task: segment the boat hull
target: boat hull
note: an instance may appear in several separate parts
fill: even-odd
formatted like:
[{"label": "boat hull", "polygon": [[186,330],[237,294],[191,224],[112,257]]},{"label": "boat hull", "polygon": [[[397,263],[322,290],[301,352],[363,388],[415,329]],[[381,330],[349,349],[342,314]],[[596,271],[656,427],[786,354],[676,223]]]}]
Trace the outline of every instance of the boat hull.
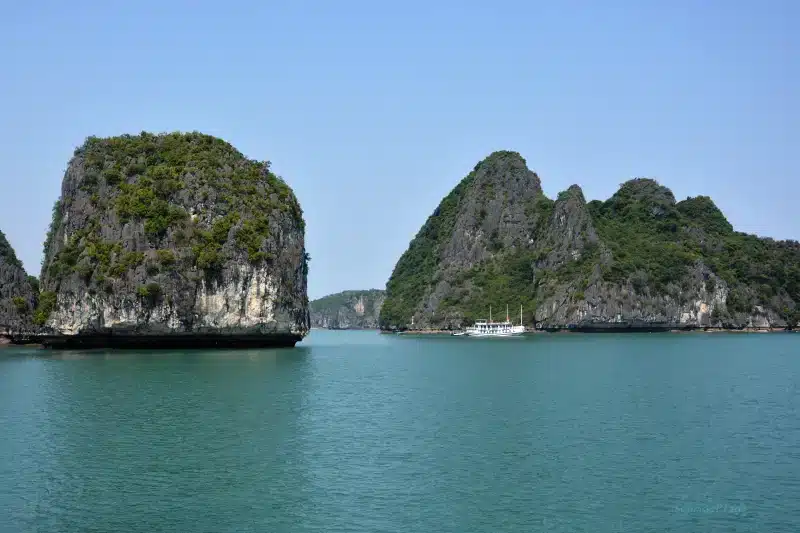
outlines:
[{"label": "boat hull", "polygon": [[489,338],[510,337],[514,337],[522,335],[522,333],[498,333],[494,334],[474,333],[469,333],[464,336],[479,338]]},{"label": "boat hull", "polygon": [[509,329],[501,331],[480,331],[468,330],[464,333],[466,336],[480,338],[503,337],[510,337],[519,336],[524,333],[524,327],[519,326],[515,326]]}]

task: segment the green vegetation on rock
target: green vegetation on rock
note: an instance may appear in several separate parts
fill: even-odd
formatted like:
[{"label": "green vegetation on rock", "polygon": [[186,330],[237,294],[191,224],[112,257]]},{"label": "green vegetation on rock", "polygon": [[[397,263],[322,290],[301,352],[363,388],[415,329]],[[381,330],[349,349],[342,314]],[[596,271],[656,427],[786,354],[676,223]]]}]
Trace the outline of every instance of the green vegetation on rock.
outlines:
[{"label": "green vegetation on rock", "polygon": [[407,251],[401,256],[387,284],[387,294],[393,295],[384,302],[381,316],[390,320],[408,320],[424,295],[430,283],[437,266],[437,255],[444,242],[449,238],[456,220],[464,193],[468,190],[480,165],[479,165],[445,197],[412,241]]},{"label": "green vegetation on rock", "polygon": [[[150,272],[169,270],[181,265],[185,268],[195,267],[209,275],[215,275],[226,261],[240,253],[254,265],[274,258],[264,244],[270,236],[270,220],[274,213],[286,213],[302,231],[304,223],[300,206],[288,185],[269,170],[269,163],[249,160],[225,141],[199,133],[174,133],[155,135],[144,132],[139,135],[125,135],[109,138],[90,137],[76,152],[73,167],[78,175],[77,190],[56,202],[45,246],[43,272],[51,289],[75,272],[89,282],[103,283],[107,278],[123,278],[152,255],[152,262],[146,264]],[[85,219],[65,233],[63,215],[78,202]],[[127,249],[123,242],[129,238],[103,229],[122,226],[128,236],[142,234],[135,249]],[[55,254],[52,249],[56,236],[66,242]],[[234,247],[225,246],[231,236]]]},{"label": "green vegetation on rock", "polygon": [[[54,345],[132,345],[168,337],[172,343],[191,346],[208,344],[292,345],[308,331],[307,268],[303,213],[290,186],[270,170],[270,162],[250,160],[224,140],[199,133],[144,133],[106,138],[89,137],[74,153],[63,176],[60,199],[54,204],[41,272],[41,292],[38,299],[19,292],[28,302],[28,321],[44,327],[45,342]],[[0,312],[12,306],[4,298]]]},{"label": "green vegetation on rock", "polygon": [[401,256],[387,285],[387,298],[380,316],[382,328],[407,328],[413,316],[417,327],[460,327],[488,314],[490,305],[500,317],[508,304],[514,319],[523,305],[525,324],[542,323],[548,327],[561,327],[589,319],[598,321],[637,320],[641,322],[707,324],[746,327],[757,316],[768,317],[768,323],[795,326],[800,320],[800,245],[795,241],[777,241],[736,232],[710,198],[703,195],[677,202],[670,190],[651,179],[628,180],[609,200],[586,203],[578,186],[572,186],[553,202],[540,192],[538,179],[530,175],[522,188],[518,184],[520,173],[508,162],[515,154],[499,151],[482,162],[442,201]]},{"label": "green vegetation on rock", "polygon": [[0,231],[0,335],[13,335],[25,334],[33,328],[32,319],[32,311],[36,304],[38,289],[38,280],[31,276],[27,275],[21,262],[2,231]]},{"label": "green vegetation on rock", "polygon": [[33,317],[34,324],[41,326],[45,325],[50,316],[55,309],[57,301],[57,297],[56,293],[50,291],[46,291],[41,293],[40,292],[38,305],[34,313],[34,319]]},{"label": "green vegetation on rock", "polygon": [[368,290],[350,290],[330,295],[311,301],[309,305],[312,327],[335,329],[373,329],[378,327],[378,319],[385,297],[385,291],[376,289]]},{"label": "green vegetation on rock", "polygon": [[13,249],[7,239],[4,233],[0,230],[0,257],[10,264],[20,268],[22,268],[22,264],[17,257]]},{"label": "green vegetation on rock", "polygon": [[137,294],[148,307],[153,307],[157,303],[163,292],[160,286],[156,283],[151,282],[146,285],[141,286],[137,288]]},{"label": "green vegetation on rock", "polygon": [[38,278],[34,276],[29,275],[28,274],[27,279],[32,290],[33,290],[34,294],[38,294],[40,290],[39,285],[39,280]]},{"label": "green vegetation on rock", "polygon": [[16,309],[19,314],[26,314],[29,310],[28,306],[28,302],[23,297],[17,296],[12,298],[12,302]]},{"label": "green vegetation on rock", "polygon": [[[619,192],[606,202],[593,202],[588,205],[598,232],[613,254],[613,262],[604,273],[604,279],[617,282],[625,280],[638,273],[643,286],[657,293],[665,293],[669,283],[679,283],[689,267],[701,261],[726,282],[731,291],[728,307],[734,312],[749,313],[755,305],[771,306],[773,297],[784,295],[800,303],[800,246],[795,242],[781,242],[736,232],[708,196],[691,198],[675,203],[671,192],[650,180],[632,180],[622,186]],[[657,195],[659,188],[666,192]]]},{"label": "green vegetation on rock", "polygon": [[43,244],[43,254],[44,258],[50,257],[51,253],[51,249],[54,237],[54,232],[57,230],[61,223],[61,201],[57,199],[52,208],[51,215],[51,219],[45,241]]}]

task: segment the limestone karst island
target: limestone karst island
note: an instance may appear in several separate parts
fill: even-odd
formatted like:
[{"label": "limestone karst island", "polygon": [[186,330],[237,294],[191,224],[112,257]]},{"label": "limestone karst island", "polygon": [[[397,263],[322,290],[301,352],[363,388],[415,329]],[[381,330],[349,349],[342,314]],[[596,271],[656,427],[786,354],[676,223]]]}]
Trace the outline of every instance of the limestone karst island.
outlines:
[{"label": "limestone karst island", "polygon": [[376,289],[368,290],[350,290],[326,296],[310,302],[311,328],[340,329],[378,329],[380,313],[385,297],[385,291]]},{"label": "limestone karst island", "polygon": [[609,200],[586,202],[580,186],[574,185],[552,200],[543,194],[540,180],[517,152],[501,151],[488,156],[443,199],[398,261],[389,280],[380,316],[380,327],[390,330],[409,329],[412,317],[416,329],[458,329],[487,314],[490,305],[504,318],[506,305],[511,305],[512,316],[523,306],[523,321],[527,328],[588,331],[641,331],[684,329],[785,329],[795,327],[800,319],[800,244],[795,241],[777,241],[736,232],[709,197],[696,197],[677,202],[671,191],[650,178],[626,181]]},{"label": "limestone karst island", "polygon": [[249,160],[225,141],[200,133],[142,134],[101,139],[92,137],[76,150],[66,170],[44,246],[44,257],[38,285],[26,275],[3,235],[0,241],[0,333],[16,342],[36,341],[52,347],[293,346],[310,328],[306,286],[308,270],[303,213],[289,185],[270,171],[269,163]]},{"label": "limestone karst island", "polygon": [[719,330],[783,330],[796,328],[800,317],[800,244],[736,232],[710,198],[703,196],[677,201],[671,191],[652,179],[627,180],[609,200],[587,202],[576,184],[552,199],[544,195],[539,178],[517,152],[503,151],[490,154],[444,198],[399,259],[384,290],[348,291],[307,302],[308,261],[303,213],[289,185],[270,171],[269,163],[249,160],[225,141],[200,133],[140,134],[103,139],[91,137],[77,149],[68,166],[46,239],[40,278],[28,276],[2,232],[0,236],[0,337],[7,342],[34,342],[53,347],[136,347],[293,346],[312,328],[438,331],[460,329],[486,314],[491,305],[501,316],[509,304],[528,330],[608,331]]}]

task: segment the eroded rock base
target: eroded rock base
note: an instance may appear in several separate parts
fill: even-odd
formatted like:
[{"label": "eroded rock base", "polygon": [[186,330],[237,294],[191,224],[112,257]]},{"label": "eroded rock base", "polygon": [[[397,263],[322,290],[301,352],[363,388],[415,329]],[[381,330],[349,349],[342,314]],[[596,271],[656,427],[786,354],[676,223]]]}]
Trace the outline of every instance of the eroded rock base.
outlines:
[{"label": "eroded rock base", "polygon": [[274,335],[195,335],[153,336],[109,335],[85,335],[46,337],[41,339],[41,344],[47,348],[56,349],[87,349],[100,348],[123,349],[200,349],[271,348],[282,348],[293,347],[302,339],[302,335],[276,334]]}]

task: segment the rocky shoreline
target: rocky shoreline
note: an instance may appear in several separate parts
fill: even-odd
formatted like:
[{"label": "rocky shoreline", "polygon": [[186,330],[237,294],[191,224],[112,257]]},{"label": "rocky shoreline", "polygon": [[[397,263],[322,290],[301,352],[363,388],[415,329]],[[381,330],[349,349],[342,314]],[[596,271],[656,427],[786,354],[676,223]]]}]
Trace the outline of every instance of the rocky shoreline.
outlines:
[{"label": "rocky shoreline", "polygon": [[[797,329],[781,328],[716,328],[712,327],[702,328],[666,328],[662,329],[652,328],[620,328],[594,328],[590,329],[578,328],[558,328],[536,329],[526,329],[524,335],[553,334],[589,334],[622,333],[638,334],[645,333],[668,333],[679,334],[702,333],[798,333]],[[419,330],[404,330],[400,331],[380,330],[384,334],[413,335],[450,335],[459,330],[425,329]]]}]

